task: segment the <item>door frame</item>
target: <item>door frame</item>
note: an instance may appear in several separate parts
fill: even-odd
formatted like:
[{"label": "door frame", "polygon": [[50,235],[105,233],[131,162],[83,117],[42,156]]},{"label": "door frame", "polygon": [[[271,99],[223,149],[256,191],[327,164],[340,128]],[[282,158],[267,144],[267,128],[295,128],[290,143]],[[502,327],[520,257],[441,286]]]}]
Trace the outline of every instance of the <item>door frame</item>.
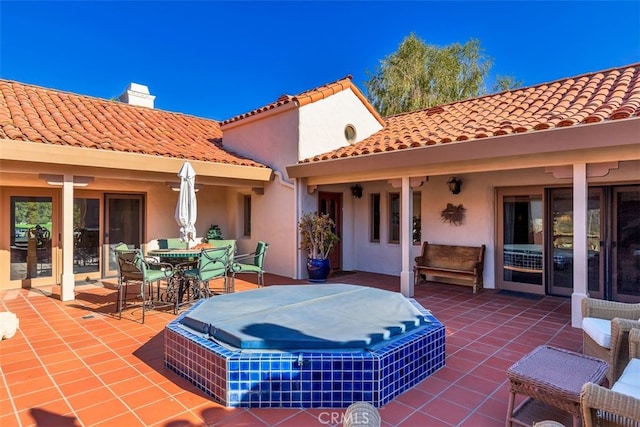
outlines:
[{"label": "door frame", "polygon": [[[496,240],[494,266],[496,288],[540,295],[546,294],[545,262],[544,227],[546,216],[545,207],[547,203],[545,189],[541,186],[525,186],[521,187],[496,188]],[[518,282],[505,280],[504,267],[504,208],[504,197],[511,196],[539,196],[542,204],[542,220],[543,228],[541,248],[542,264],[541,285]]]},{"label": "door frame", "polygon": [[[318,194],[318,213],[322,214],[329,213],[330,218],[335,222],[335,232],[340,239],[334,246],[329,255],[331,270],[341,270],[342,266],[342,210],[343,206],[342,202],[343,194],[342,192],[328,192],[320,191]],[[327,206],[332,206],[335,208],[331,211],[328,211]]]},{"label": "door frame", "polygon": [[[61,265],[62,258],[60,246],[61,220],[61,191],[55,188],[39,187],[22,188],[18,187],[6,187],[3,191],[3,202],[6,206],[5,212],[10,212],[12,197],[50,197],[52,205],[51,210],[51,275],[47,276],[23,279],[17,279],[11,280],[11,262],[10,255],[6,257],[6,273],[2,274],[1,280],[6,280],[7,286],[2,288],[28,288],[61,283],[62,266]],[[8,254],[10,254],[10,247],[11,238],[9,230],[12,229],[11,219],[12,215],[10,213],[2,222],[3,233]]]},{"label": "door frame", "polygon": [[118,274],[117,266],[114,249],[121,241],[111,241],[110,233],[113,226],[110,219],[110,202],[114,200],[139,200],[139,208],[135,219],[137,222],[138,232],[137,241],[125,242],[121,242],[137,248],[141,248],[144,241],[145,231],[145,217],[146,213],[145,194],[115,193],[104,193],[104,203],[103,228],[102,232],[103,236],[102,249],[103,269],[102,277],[112,277]]}]

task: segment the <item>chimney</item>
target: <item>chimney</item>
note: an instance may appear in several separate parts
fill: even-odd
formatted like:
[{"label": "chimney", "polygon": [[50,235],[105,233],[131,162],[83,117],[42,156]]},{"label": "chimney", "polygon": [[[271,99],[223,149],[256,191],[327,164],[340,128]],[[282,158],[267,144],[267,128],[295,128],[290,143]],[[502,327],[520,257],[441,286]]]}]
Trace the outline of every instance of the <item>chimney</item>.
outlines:
[{"label": "chimney", "polygon": [[149,94],[149,90],[147,86],[131,82],[128,86],[124,93],[121,94],[118,99],[122,102],[132,105],[141,106],[150,108],[154,108],[154,104],[155,96]]}]

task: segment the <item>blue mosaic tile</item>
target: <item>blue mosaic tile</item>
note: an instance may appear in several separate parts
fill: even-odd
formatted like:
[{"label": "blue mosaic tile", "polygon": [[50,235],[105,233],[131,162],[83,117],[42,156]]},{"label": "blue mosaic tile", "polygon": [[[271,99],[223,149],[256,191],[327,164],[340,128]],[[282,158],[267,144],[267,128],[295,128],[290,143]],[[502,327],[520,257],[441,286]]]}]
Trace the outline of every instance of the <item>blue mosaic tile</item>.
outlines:
[{"label": "blue mosaic tile", "polygon": [[267,352],[244,353],[220,345],[202,335],[195,334],[178,324],[186,312],[167,325],[165,332],[165,365],[220,403],[230,407],[345,407],[356,401],[368,401],[379,408],[444,366],[445,356],[444,352],[445,344],[444,326],[414,300],[409,300],[430,323],[413,330],[408,334],[373,348],[368,353],[330,352],[307,353]]}]

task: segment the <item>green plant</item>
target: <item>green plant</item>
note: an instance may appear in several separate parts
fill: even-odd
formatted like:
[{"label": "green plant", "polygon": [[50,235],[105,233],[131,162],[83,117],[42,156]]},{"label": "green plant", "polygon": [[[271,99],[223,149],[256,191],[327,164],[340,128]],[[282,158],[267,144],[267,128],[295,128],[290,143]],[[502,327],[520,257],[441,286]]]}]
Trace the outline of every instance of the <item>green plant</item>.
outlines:
[{"label": "green plant", "polygon": [[212,224],[207,232],[206,236],[201,240],[205,243],[211,240],[222,240],[222,234],[220,229],[218,225],[216,224]]},{"label": "green plant", "polygon": [[316,212],[311,212],[303,215],[298,224],[298,228],[301,235],[300,249],[305,251],[310,259],[323,259],[327,258],[334,245],[339,241],[339,237],[334,233],[335,224],[328,214],[319,214]]}]

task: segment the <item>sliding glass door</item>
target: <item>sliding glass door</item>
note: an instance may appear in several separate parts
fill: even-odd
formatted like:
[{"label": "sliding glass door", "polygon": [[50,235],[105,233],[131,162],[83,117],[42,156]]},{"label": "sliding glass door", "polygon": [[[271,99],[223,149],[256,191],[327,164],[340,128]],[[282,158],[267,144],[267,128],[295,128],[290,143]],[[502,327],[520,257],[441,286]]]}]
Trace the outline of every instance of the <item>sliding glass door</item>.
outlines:
[{"label": "sliding glass door", "polygon": [[530,293],[545,294],[544,268],[543,215],[543,193],[541,189],[514,190],[506,189],[500,190],[499,199],[501,204],[499,213],[498,240],[499,244],[496,253],[496,275],[498,288]]},{"label": "sliding glass door", "polygon": [[54,194],[48,191],[44,191],[40,194],[15,194],[9,196],[10,210],[10,271],[9,276],[11,281],[16,281],[17,286],[26,287],[56,283],[58,274],[56,262],[57,229],[55,212],[57,205],[57,200]]}]

